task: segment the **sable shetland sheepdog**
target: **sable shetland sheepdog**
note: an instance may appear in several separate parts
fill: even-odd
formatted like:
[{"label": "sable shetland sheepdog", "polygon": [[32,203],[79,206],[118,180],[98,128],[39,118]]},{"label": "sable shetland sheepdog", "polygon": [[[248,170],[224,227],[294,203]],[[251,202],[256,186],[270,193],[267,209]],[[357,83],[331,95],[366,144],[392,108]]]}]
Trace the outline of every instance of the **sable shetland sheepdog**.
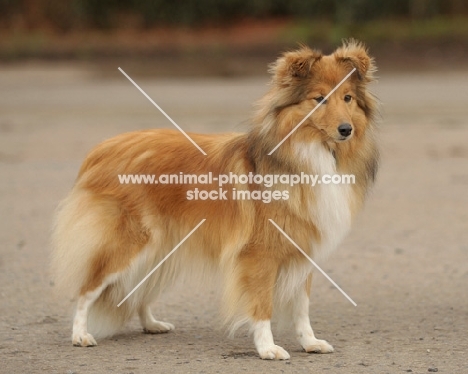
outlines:
[{"label": "sable shetland sheepdog", "polygon": [[[249,322],[257,352],[263,359],[289,359],[289,353],[274,343],[270,322],[273,314],[292,322],[299,342],[305,351],[319,353],[334,352],[330,344],[315,337],[309,321],[309,297],[313,270],[311,264],[268,220],[273,219],[310,257],[328,253],[336,247],[348,231],[354,216],[358,212],[375,177],[378,163],[375,123],[377,101],[367,88],[376,69],[364,46],[350,39],[329,56],[305,47],[283,54],[271,67],[272,79],[270,89],[261,100],[251,128],[247,133],[189,135],[207,153],[206,157],[179,132],[174,130],[152,130],[127,133],[105,141],[92,150],[83,163],[72,191],[59,207],[54,228],[52,266],[58,287],[77,300],[72,339],[75,346],[95,346],[95,337],[108,336],[116,331],[137,311],[145,333],[162,333],[175,329],[172,324],[155,320],[149,304],[181,274],[217,269],[223,278],[223,307],[226,320],[235,328]],[[272,190],[287,190],[290,197],[265,203],[257,200],[187,200],[187,193],[198,185],[170,184],[119,184],[118,174],[149,175],[176,174],[190,174],[274,174],[350,174],[356,176],[354,185],[273,185]],[[118,308],[117,304],[203,219],[207,219],[168,260]],[[353,68],[357,70],[271,155],[267,155]],[[238,190],[267,189],[263,186],[232,183],[225,188]]]}]

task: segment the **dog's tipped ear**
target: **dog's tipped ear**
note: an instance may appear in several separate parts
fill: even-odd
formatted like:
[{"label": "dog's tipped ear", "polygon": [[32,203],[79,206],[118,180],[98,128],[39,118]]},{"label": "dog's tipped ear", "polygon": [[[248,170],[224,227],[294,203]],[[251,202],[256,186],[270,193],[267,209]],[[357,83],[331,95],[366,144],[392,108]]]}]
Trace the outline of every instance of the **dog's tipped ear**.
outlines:
[{"label": "dog's tipped ear", "polygon": [[348,64],[352,67],[356,68],[358,78],[367,82],[373,81],[376,70],[373,58],[368,55],[367,49],[362,43],[357,41],[353,39],[343,41],[343,46],[337,49],[334,54],[337,61],[341,61]]},{"label": "dog's tipped ear", "polygon": [[312,66],[316,60],[320,59],[322,55],[319,51],[313,50],[303,45],[299,50],[284,53],[275,63],[271,64],[269,70],[273,77],[274,82],[281,85],[290,85],[294,83],[298,80],[301,80],[308,77]]}]

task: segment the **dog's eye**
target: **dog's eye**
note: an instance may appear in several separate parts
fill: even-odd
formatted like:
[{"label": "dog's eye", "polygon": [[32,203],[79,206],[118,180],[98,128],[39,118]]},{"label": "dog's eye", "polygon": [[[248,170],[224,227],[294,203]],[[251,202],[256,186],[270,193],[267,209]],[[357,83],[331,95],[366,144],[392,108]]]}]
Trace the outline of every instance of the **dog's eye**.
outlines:
[{"label": "dog's eye", "polygon": [[352,101],[352,96],[350,95],[345,95],[344,97],[344,101],[348,103]]},{"label": "dog's eye", "polygon": [[[320,103],[324,100],[324,96],[320,96],[313,99],[315,100],[319,103]],[[324,104],[326,103],[325,101]]]}]

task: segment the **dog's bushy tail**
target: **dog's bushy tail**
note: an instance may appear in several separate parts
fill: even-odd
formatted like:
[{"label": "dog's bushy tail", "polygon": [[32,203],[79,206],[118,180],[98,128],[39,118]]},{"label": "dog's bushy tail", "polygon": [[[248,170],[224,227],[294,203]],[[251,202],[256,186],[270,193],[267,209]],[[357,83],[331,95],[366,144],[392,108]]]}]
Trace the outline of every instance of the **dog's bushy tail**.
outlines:
[{"label": "dog's bushy tail", "polygon": [[[57,294],[62,298],[71,299],[77,299],[83,287],[89,280],[90,265],[96,253],[105,245],[109,235],[102,229],[109,215],[89,193],[75,188],[60,204],[56,213],[52,236],[51,271]],[[109,336],[117,332],[132,315],[135,310],[135,305],[127,303],[119,307],[116,306],[125,295],[122,282],[117,279],[115,283],[109,284],[92,306],[88,319],[88,329],[96,338]]]},{"label": "dog's bushy tail", "polygon": [[102,233],[98,231],[100,217],[93,208],[89,209],[86,193],[80,191],[74,190],[60,203],[56,213],[53,227],[52,238],[51,271],[53,280],[58,294],[69,299],[75,299],[79,294],[80,290],[87,280],[89,269],[89,264],[95,251],[99,248],[103,240]]}]

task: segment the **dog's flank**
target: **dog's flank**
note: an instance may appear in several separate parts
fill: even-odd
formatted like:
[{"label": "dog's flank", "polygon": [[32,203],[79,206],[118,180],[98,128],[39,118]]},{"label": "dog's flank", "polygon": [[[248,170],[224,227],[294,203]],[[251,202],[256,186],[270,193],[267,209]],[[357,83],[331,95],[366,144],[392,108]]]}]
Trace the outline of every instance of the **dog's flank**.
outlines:
[{"label": "dog's flank", "polygon": [[[309,321],[309,298],[312,268],[307,261],[268,220],[273,219],[311,258],[334,250],[349,230],[353,218],[362,206],[366,193],[374,181],[378,163],[375,128],[376,101],[366,87],[373,79],[374,63],[360,43],[349,41],[329,56],[303,46],[297,51],[284,53],[271,68],[273,76],[269,92],[261,99],[250,132],[243,134],[189,135],[208,155],[202,155],[180,132],[169,130],[150,130],[124,134],[101,143],[85,159],[71,193],[61,204],[56,216],[53,238],[54,247],[52,262],[57,284],[67,296],[77,298],[77,308],[73,326],[73,344],[81,346],[96,345],[95,338],[114,334],[133,314],[138,313],[143,329],[152,333],[168,332],[174,328],[171,324],[155,320],[148,306],[181,275],[187,272],[206,274],[218,269],[224,281],[222,309],[227,323],[234,329],[245,322],[249,323],[259,355],[267,359],[288,359],[290,354],[274,343],[270,322],[273,314],[289,312],[299,343],[308,352],[332,353],[333,349],[326,341],[316,339]],[[125,174],[177,174],[189,174],[282,174],[354,174],[356,183],[352,185],[301,185],[292,186],[272,185],[271,190],[288,190],[289,199],[274,201],[268,204],[254,200],[186,200],[187,191],[195,188],[206,189],[206,185],[120,184],[117,176]],[[117,304],[205,217],[207,221],[118,309]],[[267,154],[354,68],[358,69],[271,155]],[[233,183],[224,187],[238,190],[267,188]]]}]

